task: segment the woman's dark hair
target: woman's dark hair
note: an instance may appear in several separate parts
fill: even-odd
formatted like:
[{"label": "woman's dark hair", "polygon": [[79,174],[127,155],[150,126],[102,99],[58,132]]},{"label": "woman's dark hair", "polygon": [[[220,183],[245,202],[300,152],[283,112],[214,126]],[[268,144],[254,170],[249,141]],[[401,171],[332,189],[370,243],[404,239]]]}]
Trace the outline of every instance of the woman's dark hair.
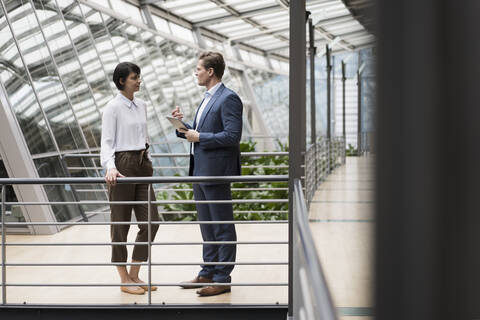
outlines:
[{"label": "woman's dark hair", "polygon": [[213,52],[209,51],[211,52],[205,52],[200,55],[199,58],[202,62],[203,67],[208,70],[209,68],[213,68],[214,72],[215,75],[217,79],[221,80],[223,76],[225,68],[225,63],[222,54],[221,54],[217,52]]},{"label": "woman's dark hair", "polygon": [[120,83],[120,79],[121,79],[125,82],[126,78],[131,74],[129,73],[135,73],[140,76],[140,71],[141,73],[140,67],[133,63],[129,62],[122,62],[117,65],[113,73],[113,81],[119,90],[123,90],[125,86]]}]

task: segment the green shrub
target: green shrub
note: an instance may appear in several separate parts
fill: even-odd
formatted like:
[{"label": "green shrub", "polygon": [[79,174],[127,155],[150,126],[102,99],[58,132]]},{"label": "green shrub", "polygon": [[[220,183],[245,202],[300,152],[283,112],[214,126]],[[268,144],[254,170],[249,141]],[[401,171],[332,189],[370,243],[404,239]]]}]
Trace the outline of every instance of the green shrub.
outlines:
[{"label": "green shrub", "polygon": [[349,144],[347,149],[346,150],[346,156],[358,156],[358,152],[357,147],[356,149],[353,145]]},{"label": "green shrub", "polygon": [[[246,166],[276,166],[281,165],[288,166],[288,156],[263,156],[259,157],[241,157],[242,175],[288,175],[288,168],[249,168]],[[232,195],[232,199],[288,199],[288,190],[233,190]],[[233,205],[234,211],[283,211],[288,210],[288,203],[238,203]],[[288,218],[288,213],[248,212],[243,213],[234,213],[234,220],[284,220]],[[232,183],[232,189],[257,188],[288,188],[288,182],[260,182],[256,183]],[[193,192],[179,190],[174,192],[168,192],[164,191],[157,194],[157,200],[193,200]],[[165,204],[162,211],[195,211],[196,209],[194,204]],[[164,216],[165,220],[195,220],[194,214],[169,214]],[[252,141],[245,141],[240,143],[240,152],[255,152],[256,143]],[[192,184],[179,184],[172,187],[174,189],[185,189],[192,188]],[[278,142],[281,151],[288,151],[288,147]]]}]

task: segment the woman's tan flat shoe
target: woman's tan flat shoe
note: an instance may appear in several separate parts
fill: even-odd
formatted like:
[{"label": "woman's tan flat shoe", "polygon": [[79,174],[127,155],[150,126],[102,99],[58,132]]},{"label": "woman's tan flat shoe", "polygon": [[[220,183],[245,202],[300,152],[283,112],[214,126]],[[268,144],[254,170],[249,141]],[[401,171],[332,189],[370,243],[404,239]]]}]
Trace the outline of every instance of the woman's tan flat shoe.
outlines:
[{"label": "woman's tan flat shoe", "polygon": [[123,292],[130,294],[142,295],[146,292],[145,291],[142,287],[138,286],[121,286],[120,289]]},{"label": "woman's tan flat shoe", "polygon": [[[148,286],[138,286],[141,288],[145,291],[148,291]],[[151,286],[151,291],[157,291],[158,288],[155,286]]]}]

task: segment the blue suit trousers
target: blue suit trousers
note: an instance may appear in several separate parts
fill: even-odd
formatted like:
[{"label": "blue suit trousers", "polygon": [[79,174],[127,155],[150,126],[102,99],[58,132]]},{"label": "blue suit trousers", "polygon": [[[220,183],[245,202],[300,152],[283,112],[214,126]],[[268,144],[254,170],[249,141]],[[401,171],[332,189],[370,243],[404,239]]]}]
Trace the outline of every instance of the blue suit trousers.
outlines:
[{"label": "blue suit trousers", "polygon": [[[229,221],[233,220],[233,208],[230,202],[225,204],[196,204],[199,221]],[[201,184],[193,184],[193,189],[195,200],[232,200],[230,184],[217,184],[213,185]],[[201,224],[200,226],[202,237],[204,241],[237,241],[235,226],[234,224]],[[236,254],[236,244],[205,244],[203,247],[203,258],[204,262],[235,262]],[[202,265],[202,269],[199,273],[199,276],[210,278],[215,282],[226,283],[231,283],[230,273],[231,273],[235,265]]]}]

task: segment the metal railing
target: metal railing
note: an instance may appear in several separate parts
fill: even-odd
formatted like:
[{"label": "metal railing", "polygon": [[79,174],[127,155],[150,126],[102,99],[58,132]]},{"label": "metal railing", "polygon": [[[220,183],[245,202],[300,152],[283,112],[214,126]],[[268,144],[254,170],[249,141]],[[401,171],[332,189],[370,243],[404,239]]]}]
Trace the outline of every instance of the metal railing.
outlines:
[{"label": "metal railing", "polygon": [[316,144],[313,144],[308,147],[305,157],[305,196],[307,203],[307,207],[308,207],[318,187],[335,168],[345,163],[345,141],[343,137],[333,137],[330,141],[322,136]]},{"label": "metal railing", "polygon": [[[148,273],[146,286],[180,286],[179,282],[152,283],[152,267],[161,266],[226,265],[289,265],[289,261],[293,261],[294,284],[295,298],[289,301],[295,313],[295,319],[320,319],[335,319],[335,314],[307,222],[307,207],[300,182],[296,181],[294,198],[293,241],[221,241],[211,242],[207,241],[197,242],[193,241],[157,242],[151,240],[151,225],[190,225],[213,224],[287,224],[288,220],[246,221],[242,220],[224,221],[151,221],[150,212],[151,205],[210,203],[287,203],[289,199],[243,199],[208,201],[182,200],[156,200],[149,197],[147,201],[124,201],[120,202],[100,201],[28,202],[5,202],[5,190],[7,185],[22,184],[68,184],[73,185],[104,184],[103,178],[52,178],[30,179],[0,179],[2,195],[1,207],[2,255],[2,305],[9,305],[7,298],[7,287],[104,287],[135,286],[135,284],[107,283],[25,283],[7,281],[7,267],[76,267],[107,266],[127,266],[138,265],[147,267]],[[71,221],[65,222],[5,222],[6,206],[93,204],[101,205],[144,203],[149,207],[148,221],[110,222]],[[77,242],[6,242],[6,227],[45,225],[68,226],[116,225],[148,225],[148,241],[116,243],[108,242],[91,242],[87,243]],[[293,255],[288,257],[288,261],[195,262],[190,261],[168,262],[151,261],[151,249],[161,246],[195,246],[204,244],[271,245],[288,245],[294,247]],[[149,257],[146,262],[107,263],[82,261],[78,263],[48,262],[7,262],[6,251],[7,247],[34,247],[41,246],[64,247],[129,245],[148,245]],[[317,187],[334,168],[344,162],[345,152],[343,139],[334,139],[328,144],[326,139],[322,139],[314,146],[310,146],[305,156],[305,195],[311,199]],[[268,176],[190,177],[120,178],[117,183],[148,183],[150,189],[153,184],[162,184],[212,182],[288,182],[288,175],[269,175]],[[289,286],[288,282],[242,282],[225,284],[233,286]],[[270,153],[248,153],[241,156],[287,156],[286,152]],[[237,188],[244,191],[249,190],[260,191],[266,189],[287,190],[287,188]],[[170,156],[185,157],[189,154],[153,154],[154,158]],[[94,154],[70,154],[65,157],[98,157]],[[241,211],[233,212],[262,212],[287,213],[287,210]],[[77,188],[77,192],[105,192],[101,189],[93,190]],[[196,212],[178,210],[167,213],[192,214]],[[191,191],[191,188],[182,189],[166,188],[167,191]],[[153,305],[150,289],[148,291],[148,305]],[[223,285],[218,282],[211,285]]]},{"label": "metal railing", "polygon": [[[101,156],[97,153],[67,153],[62,155],[61,159],[64,167],[69,174],[74,172],[85,171],[87,176],[89,171],[100,174],[103,169],[95,164]],[[258,174],[256,169],[267,169],[270,173],[279,174],[287,174],[288,162],[273,164],[252,165],[252,160],[261,157],[284,158],[288,157],[288,152],[278,152],[241,152],[241,159],[247,159],[251,164],[242,164],[242,169],[252,169],[251,173],[246,174]],[[186,175],[189,167],[175,159],[189,158],[190,153],[152,153],[151,157],[155,159],[172,159],[173,166],[160,165],[162,166],[153,165],[154,170],[170,169],[174,171],[155,171],[154,175],[171,175],[175,174]],[[85,200],[94,197],[106,197],[108,191],[104,188],[96,188],[92,186],[87,186],[80,188],[72,186],[72,191],[77,199]],[[287,186],[276,186],[278,187],[265,186],[239,187],[234,185],[231,190],[234,192],[245,193],[253,191],[265,192],[278,191],[288,191]],[[155,194],[166,192],[169,195],[180,192],[194,192],[191,187],[178,188],[170,183],[166,183],[162,185],[155,184],[154,187]],[[194,211],[163,211],[160,215],[161,220],[169,220],[171,215],[184,215],[196,213]],[[70,159],[78,159],[81,161],[91,159],[94,166],[81,166],[81,163],[72,164]],[[86,217],[92,214],[106,214],[99,207],[93,211],[88,209],[83,211]],[[251,211],[235,211],[234,214],[241,214],[268,213],[266,212],[255,212]],[[286,209],[281,211],[267,212],[273,214],[287,213]]]},{"label": "metal railing", "polygon": [[293,200],[294,205],[293,234],[293,263],[294,267],[293,282],[293,290],[295,299],[293,301],[293,311],[294,319],[303,320],[331,320],[336,319],[336,313],[319,259],[314,244],[313,238],[308,223],[308,214],[305,201],[299,180],[295,180]]},{"label": "metal railing", "polygon": [[[242,152],[240,157],[269,157],[284,156],[288,156],[288,152]],[[151,156],[153,158],[185,158],[189,157],[189,153],[152,153]],[[68,153],[63,155],[63,159],[72,158],[90,158],[97,159],[101,156],[96,153],[89,154],[87,153]],[[265,168],[274,169],[288,169],[288,165],[242,165],[242,168],[251,169]],[[70,171],[97,170],[102,170],[102,168],[97,166],[67,166],[65,163],[65,167]],[[163,169],[182,170],[186,171],[189,167],[187,163],[187,165],[162,166],[153,166],[153,169]]]},{"label": "metal railing", "polygon": [[[325,137],[320,137],[318,142],[309,146],[305,155],[305,197],[307,201],[307,208],[311,200],[320,183],[337,167],[345,163],[346,156],[345,141],[344,137],[334,137],[329,140]],[[288,156],[288,152],[242,152],[240,157],[267,157]],[[189,157],[189,153],[153,153],[151,158],[184,158]],[[242,165],[242,168],[257,169],[261,168],[268,169],[287,169],[289,165]],[[72,153],[63,155],[64,158],[99,158],[99,154]],[[105,192],[105,189],[75,189],[75,193],[86,193]],[[154,166],[153,169],[187,169],[187,166]],[[65,165],[68,170],[97,170],[102,169],[97,167],[69,167]],[[192,191],[192,189],[173,189],[167,187],[157,191],[175,192],[180,191]],[[255,191],[261,191],[286,190],[289,188],[279,188],[275,189],[269,188],[255,188]],[[253,188],[232,188],[232,191],[253,191]]]},{"label": "metal railing", "polygon": [[[287,224],[288,220],[253,221],[152,221],[151,210],[152,205],[172,203],[234,203],[287,203],[289,199],[241,199],[206,201],[184,200],[171,200],[157,201],[151,198],[150,192],[151,184],[156,183],[189,183],[212,182],[224,183],[239,182],[288,182],[288,175],[270,175],[268,176],[194,177],[167,177],[119,178],[117,183],[122,184],[140,183],[149,185],[148,201],[87,201],[39,202],[5,202],[5,195],[6,185],[28,184],[32,185],[71,184],[75,185],[90,184],[101,184],[105,183],[103,178],[41,178],[34,179],[20,178],[0,179],[0,183],[2,195],[1,206],[1,224],[2,238],[1,242],[2,260],[2,305],[8,305],[7,298],[7,287],[98,287],[135,286],[139,284],[111,283],[30,283],[7,282],[7,267],[40,267],[51,266],[74,267],[99,266],[129,266],[133,265],[148,266],[146,286],[179,286],[181,283],[152,283],[151,272],[153,266],[221,265],[288,265],[288,261],[271,261],[209,262],[154,262],[151,258],[151,249],[156,246],[188,246],[209,244],[264,245],[288,245],[288,241],[222,241],[156,242],[152,241],[151,225],[222,224]],[[69,205],[78,204],[146,204],[148,208],[148,221],[112,222],[5,222],[6,205],[22,206],[41,205]],[[17,263],[8,263],[6,253],[6,247],[25,247],[48,246],[58,247],[67,246],[111,246],[113,245],[147,245],[149,254],[147,262],[103,263],[84,262],[80,263],[41,263],[37,262]],[[117,225],[141,225],[142,223],[148,225],[148,242],[59,242],[6,242],[6,228],[10,226],[24,226],[45,225],[68,226]],[[287,282],[265,282],[243,283],[212,283],[209,285],[251,286],[288,286]],[[148,290],[148,305],[152,305],[151,290]]]}]

